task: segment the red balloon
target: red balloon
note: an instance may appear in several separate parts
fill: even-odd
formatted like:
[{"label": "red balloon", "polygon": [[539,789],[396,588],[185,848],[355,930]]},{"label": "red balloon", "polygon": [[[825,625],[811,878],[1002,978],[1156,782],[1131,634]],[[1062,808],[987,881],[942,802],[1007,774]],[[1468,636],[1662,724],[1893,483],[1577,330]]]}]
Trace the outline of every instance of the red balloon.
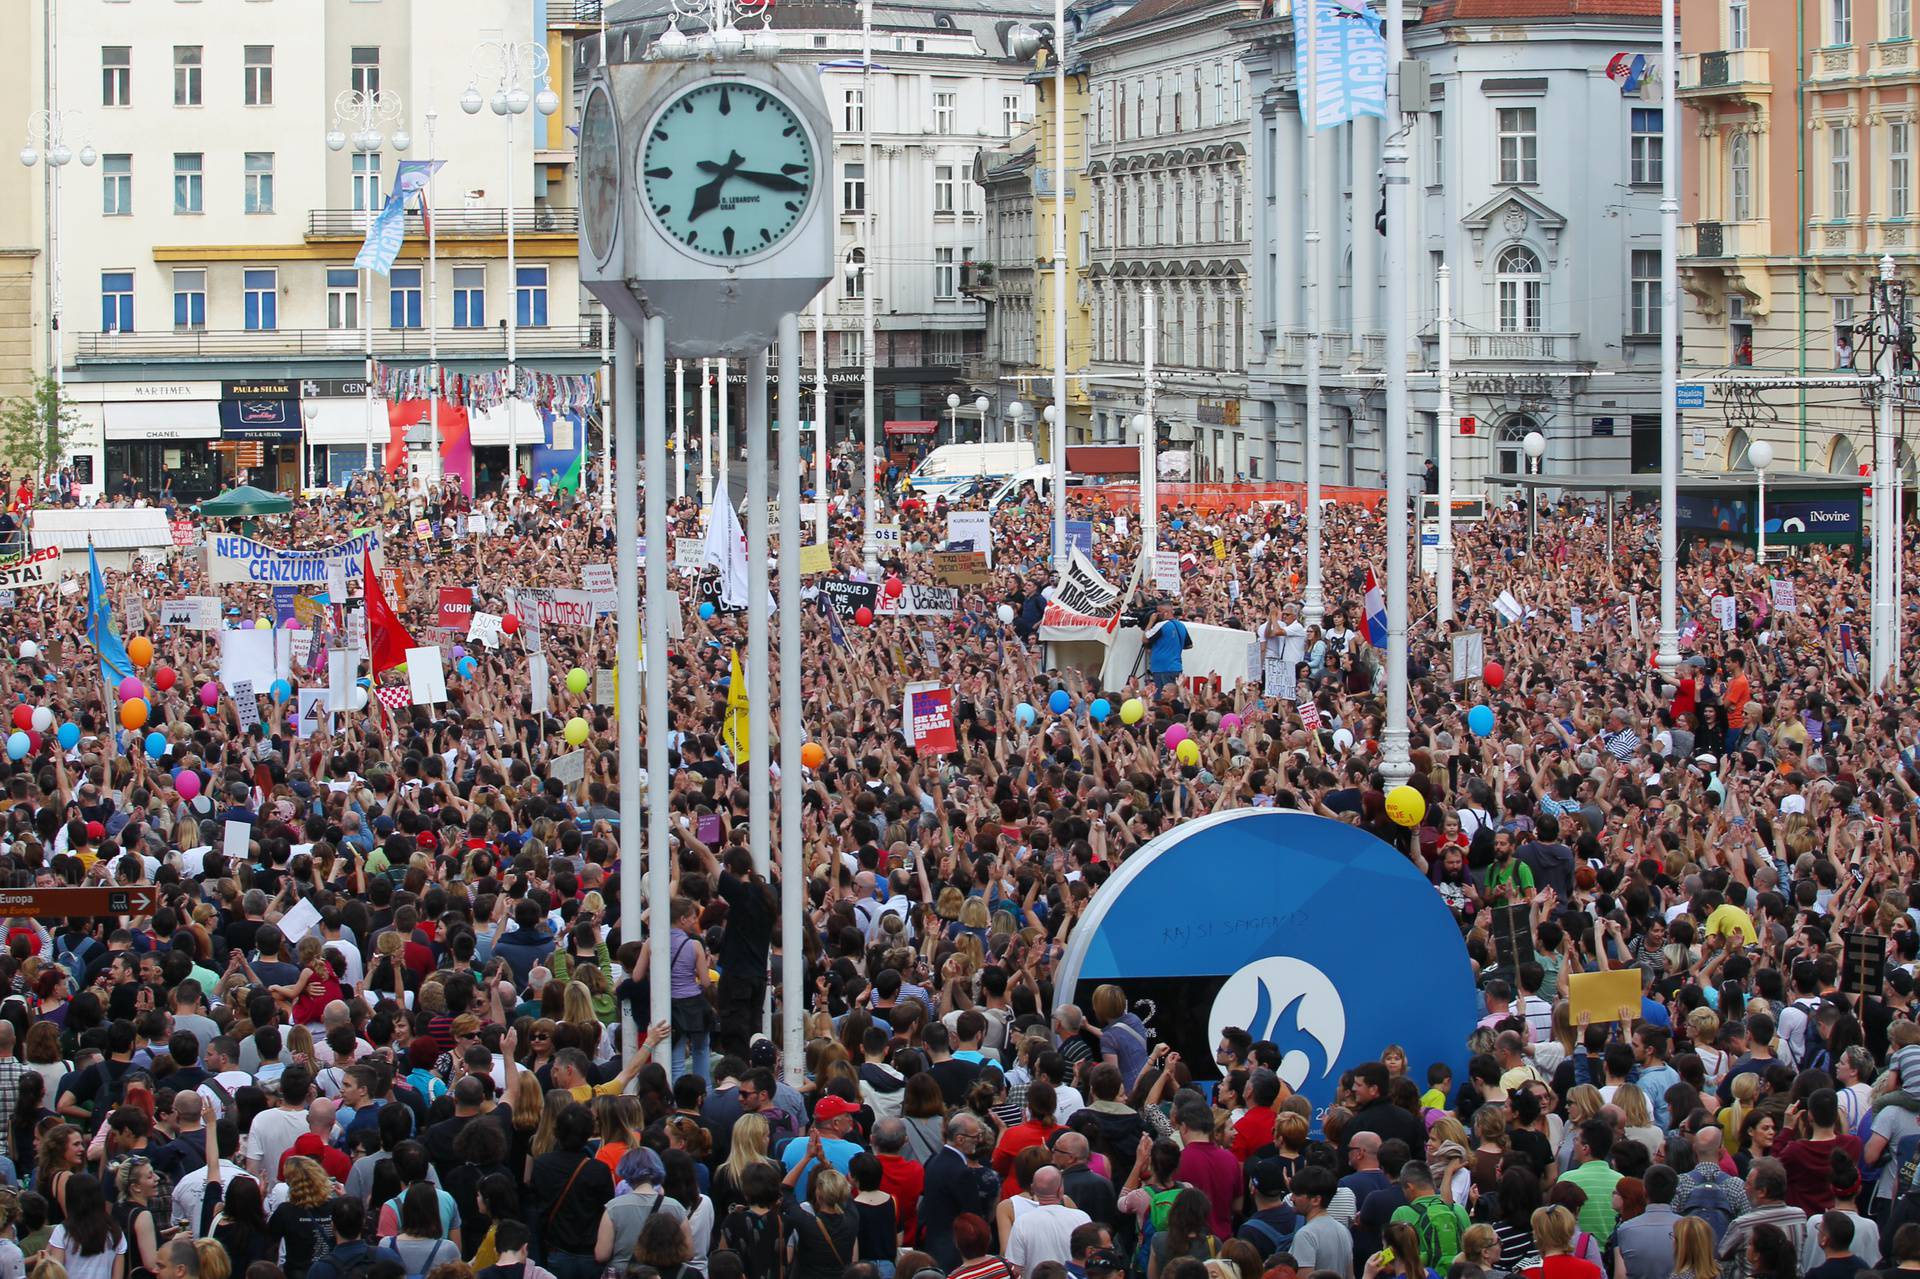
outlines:
[{"label": "red balloon", "polygon": [[521,624],[519,615],[508,613],[501,620],[501,629],[505,634],[510,635],[516,634]]},{"label": "red balloon", "polygon": [[15,728],[23,731],[31,729],[32,723],[33,711],[31,707],[21,703],[14,708],[11,718]]},{"label": "red balloon", "polygon": [[171,667],[161,667],[154,672],[154,682],[159,691],[169,691],[177,681],[177,673]]},{"label": "red balloon", "polygon": [[861,605],[855,612],[854,619],[859,626],[869,627],[873,624],[874,616],[870,608]]},{"label": "red balloon", "polygon": [[28,735],[30,746],[30,754],[38,755],[42,747],[42,735],[36,730],[28,730]]},{"label": "red balloon", "polygon": [[1488,661],[1483,670],[1483,680],[1490,688],[1497,689],[1501,687],[1504,682],[1505,673],[1502,665],[1498,662]]},{"label": "red balloon", "polygon": [[884,589],[886,597],[890,599],[898,598],[903,592],[905,584],[896,576],[890,576],[885,580]]}]

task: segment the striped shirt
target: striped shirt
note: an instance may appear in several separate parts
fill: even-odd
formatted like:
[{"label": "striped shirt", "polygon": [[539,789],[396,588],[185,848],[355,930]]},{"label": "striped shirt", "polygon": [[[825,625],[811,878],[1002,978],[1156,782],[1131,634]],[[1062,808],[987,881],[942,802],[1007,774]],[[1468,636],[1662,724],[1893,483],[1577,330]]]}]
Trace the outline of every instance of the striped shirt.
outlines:
[{"label": "striped shirt", "polygon": [[1641,740],[1631,727],[1612,734],[1603,734],[1603,741],[1607,752],[1622,761],[1629,760],[1641,744]]}]

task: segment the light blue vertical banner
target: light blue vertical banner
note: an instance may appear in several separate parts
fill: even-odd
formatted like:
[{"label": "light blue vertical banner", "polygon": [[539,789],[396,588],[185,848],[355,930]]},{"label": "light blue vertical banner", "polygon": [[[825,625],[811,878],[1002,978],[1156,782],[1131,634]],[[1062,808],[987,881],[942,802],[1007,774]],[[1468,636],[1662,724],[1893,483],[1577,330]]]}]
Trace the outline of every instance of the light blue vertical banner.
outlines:
[{"label": "light blue vertical banner", "polygon": [[[1312,86],[1316,129],[1335,127],[1359,115],[1386,116],[1387,53],[1382,20],[1364,5],[1344,0],[1296,0],[1297,10],[1309,3],[1317,4],[1317,65]],[[1305,37],[1306,22],[1296,20],[1296,77],[1303,84],[1311,75]]]}]

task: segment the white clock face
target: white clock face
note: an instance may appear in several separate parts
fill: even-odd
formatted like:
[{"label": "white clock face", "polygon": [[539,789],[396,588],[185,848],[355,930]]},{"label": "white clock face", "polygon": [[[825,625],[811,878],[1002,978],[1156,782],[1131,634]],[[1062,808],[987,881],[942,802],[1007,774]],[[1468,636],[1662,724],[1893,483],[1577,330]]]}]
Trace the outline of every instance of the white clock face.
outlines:
[{"label": "white clock face", "polygon": [[579,146],[580,196],[589,248],[598,263],[603,263],[612,251],[619,222],[620,190],[618,129],[610,90],[598,85],[590,94],[582,114]]},{"label": "white clock face", "polygon": [[701,83],[676,96],[654,118],[639,153],[644,205],[661,231],[693,254],[716,261],[737,261],[772,252],[800,225],[815,191],[818,165],[813,143],[797,112],[782,98],[756,81],[720,79]]}]

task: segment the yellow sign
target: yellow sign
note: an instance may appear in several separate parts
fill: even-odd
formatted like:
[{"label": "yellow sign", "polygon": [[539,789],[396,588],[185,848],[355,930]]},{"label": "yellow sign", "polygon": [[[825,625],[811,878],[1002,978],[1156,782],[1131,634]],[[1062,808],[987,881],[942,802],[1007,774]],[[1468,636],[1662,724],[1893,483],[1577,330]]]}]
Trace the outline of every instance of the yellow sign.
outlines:
[{"label": "yellow sign", "polygon": [[1633,967],[1593,973],[1575,973],[1569,975],[1569,999],[1571,1020],[1577,1025],[1582,1014],[1589,1014],[1593,1023],[1618,1021],[1620,1010],[1625,1009],[1637,1016],[1641,1003],[1641,968]]},{"label": "yellow sign", "polygon": [[799,562],[799,571],[804,574],[830,572],[832,568],[830,549],[825,543],[805,545],[800,549]]},{"label": "yellow sign", "polygon": [[1212,545],[1213,553],[1218,561],[1225,562],[1229,556],[1226,542],[1221,538],[1216,538]]},{"label": "yellow sign", "polygon": [[723,739],[735,765],[747,763],[749,756],[749,704],[747,684],[737,649],[731,652],[727,704],[723,725]]}]

